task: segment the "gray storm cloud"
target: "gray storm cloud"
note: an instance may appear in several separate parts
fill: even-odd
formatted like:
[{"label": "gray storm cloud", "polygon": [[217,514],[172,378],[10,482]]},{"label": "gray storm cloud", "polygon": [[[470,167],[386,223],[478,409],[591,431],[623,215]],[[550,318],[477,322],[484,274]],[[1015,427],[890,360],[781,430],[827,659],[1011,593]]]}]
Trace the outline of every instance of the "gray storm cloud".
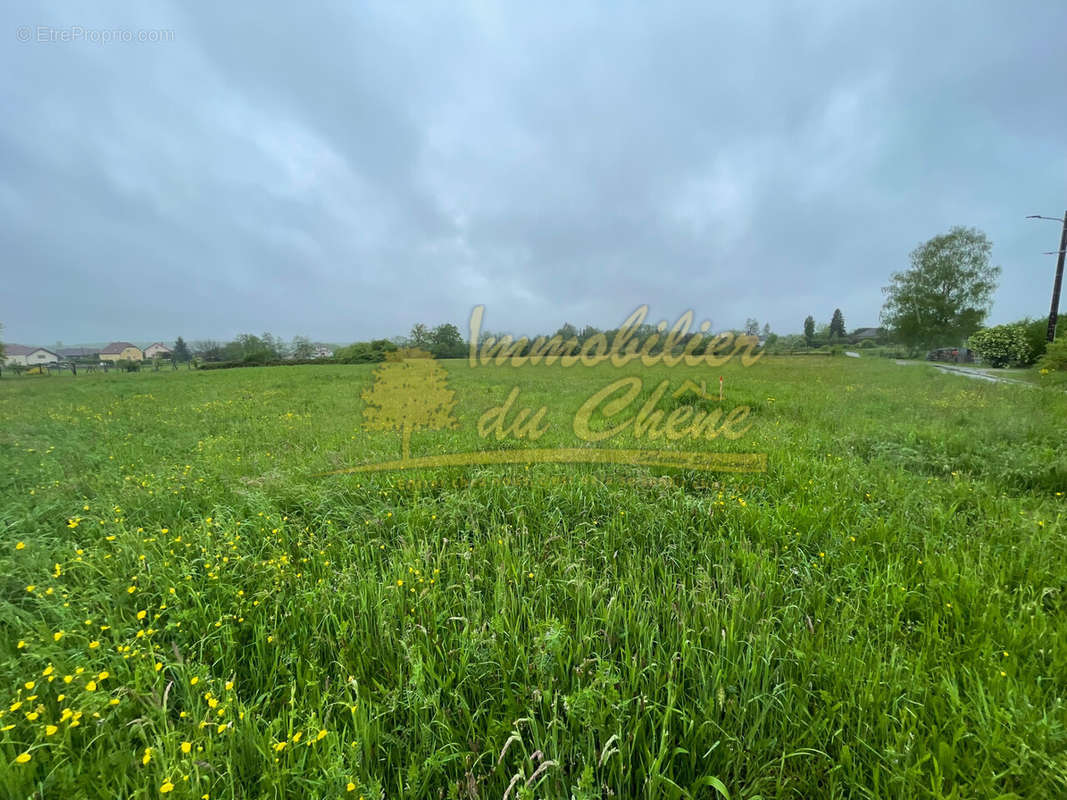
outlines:
[{"label": "gray storm cloud", "polygon": [[[5,6],[0,56],[0,241],[4,276],[0,313],[5,340],[29,343],[220,337],[267,330],[340,342],[405,333],[415,321],[464,324],[472,306],[484,303],[490,329],[534,333],[569,322],[613,326],[645,302],[657,320],[689,309],[726,327],[753,315],[781,332],[798,331],[807,313],[825,322],[841,306],[850,327],[877,324],[882,287],[916,244],[959,223],[985,229],[1004,272],[992,320],[1046,313],[1057,230],[1022,219],[1027,213],[1061,214],[1067,201],[1067,116],[1066,5],[1059,3],[766,4],[713,9],[707,4],[466,5],[332,4],[318,10],[246,4],[119,6],[109,4]],[[20,41],[17,31],[71,28],[172,31],[172,40],[156,42]]]}]

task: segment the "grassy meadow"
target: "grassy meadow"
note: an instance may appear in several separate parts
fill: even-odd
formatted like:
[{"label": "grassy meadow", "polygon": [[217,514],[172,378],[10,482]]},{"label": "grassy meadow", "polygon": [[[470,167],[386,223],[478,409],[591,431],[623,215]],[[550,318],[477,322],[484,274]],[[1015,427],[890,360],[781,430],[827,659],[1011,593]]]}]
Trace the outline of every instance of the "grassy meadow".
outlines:
[{"label": "grassy meadow", "polygon": [[[440,362],[455,397],[456,428],[413,432],[411,457],[499,448],[578,447],[571,420],[586,398],[624,375],[638,376],[646,398],[661,380],[707,382],[717,408],[718,376],[725,376],[725,408],[748,404],[752,427],[741,439],[647,441],[629,427],[597,447],[690,449],[767,454],[767,472],[735,474],[610,465],[513,465],[323,476],[324,472],[401,457],[399,432],[363,429],[363,391],[373,386],[376,367],[334,365],[0,379],[0,798],[576,798],[1050,798],[1067,796],[1067,393],[988,383],[878,359],[768,357],[749,367],[468,367],[465,361]],[[546,408],[547,431],[536,441],[479,437],[476,421],[518,386],[517,407]],[[662,410],[683,403],[666,393]]]}]

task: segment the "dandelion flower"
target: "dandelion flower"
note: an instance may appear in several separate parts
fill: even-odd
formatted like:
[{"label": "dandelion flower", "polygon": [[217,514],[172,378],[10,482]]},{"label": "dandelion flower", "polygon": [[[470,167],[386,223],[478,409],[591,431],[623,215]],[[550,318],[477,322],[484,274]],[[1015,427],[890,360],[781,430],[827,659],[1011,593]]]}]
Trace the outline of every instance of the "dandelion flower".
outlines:
[{"label": "dandelion flower", "polygon": [[346,791],[348,792],[352,792],[354,791],[356,787],[354,783],[350,782],[348,782],[346,786]]},{"label": "dandelion flower", "polygon": [[54,735],[58,730],[58,726],[50,724],[45,727],[45,735],[48,736]]},{"label": "dandelion flower", "polygon": [[90,680],[86,685],[85,690],[89,692],[94,692],[97,688],[97,682]]},{"label": "dandelion flower", "polygon": [[64,636],[65,632],[61,630],[54,633],[53,636],[54,641],[57,642]]},{"label": "dandelion flower", "polygon": [[195,685],[199,682],[199,678],[197,676],[193,676],[190,680],[190,685]]},{"label": "dandelion flower", "polygon": [[166,794],[170,792],[174,789],[173,783],[168,780],[162,784],[159,790],[161,794]]},{"label": "dandelion flower", "polygon": [[275,744],[274,747],[275,752],[280,752],[286,747],[288,743],[284,741]]},{"label": "dandelion flower", "polygon": [[185,741],[181,743],[181,752],[184,754],[189,754],[191,751],[191,742]]},{"label": "dandelion flower", "polygon": [[323,729],[318,732],[316,737],[316,741],[320,741],[328,735],[327,730]]},{"label": "dandelion flower", "polygon": [[22,541],[20,541],[16,544],[15,549],[18,550],[23,550],[25,547],[25,543]]},{"label": "dandelion flower", "polygon": [[142,759],[142,764],[147,765],[151,760],[151,748],[146,746]]},{"label": "dandelion flower", "polygon": [[27,763],[31,760],[31,756],[29,752],[23,752],[16,757],[15,761],[19,764],[23,764]]},{"label": "dandelion flower", "polygon": [[91,642],[88,644],[89,649],[95,649],[99,647],[100,643],[99,641],[95,640]]}]

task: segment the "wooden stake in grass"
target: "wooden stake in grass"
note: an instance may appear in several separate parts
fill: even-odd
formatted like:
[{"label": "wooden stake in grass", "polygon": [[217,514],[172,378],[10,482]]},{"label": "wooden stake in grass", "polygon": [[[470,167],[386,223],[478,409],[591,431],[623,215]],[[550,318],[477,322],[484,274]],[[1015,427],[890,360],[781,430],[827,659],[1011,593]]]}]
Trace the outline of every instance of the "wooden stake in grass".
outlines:
[{"label": "wooden stake in grass", "polygon": [[723,376],[720,375],[719,382],[719,401],[722,402],[724,398],[723,385]]}]

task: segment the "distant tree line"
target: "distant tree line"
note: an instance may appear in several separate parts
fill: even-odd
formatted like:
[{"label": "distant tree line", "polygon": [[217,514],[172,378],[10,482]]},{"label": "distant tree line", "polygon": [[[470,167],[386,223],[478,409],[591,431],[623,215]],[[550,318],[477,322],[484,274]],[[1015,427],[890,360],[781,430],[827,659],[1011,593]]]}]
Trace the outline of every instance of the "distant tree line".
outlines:
[{"label": "distant tree line", "polygon": [[193,342],[190,349],[179,336],[174,349],[174,357],[180,361],[194,358],[203,362],[229,362],[262,363],[284,360],[308,360],[315,357],[316,345],[306,336],[294,336],[290,343],[267,332],[258,336],[250,333],[239,334],[234,340],[225,343],[214,340],[201,340]]}]

